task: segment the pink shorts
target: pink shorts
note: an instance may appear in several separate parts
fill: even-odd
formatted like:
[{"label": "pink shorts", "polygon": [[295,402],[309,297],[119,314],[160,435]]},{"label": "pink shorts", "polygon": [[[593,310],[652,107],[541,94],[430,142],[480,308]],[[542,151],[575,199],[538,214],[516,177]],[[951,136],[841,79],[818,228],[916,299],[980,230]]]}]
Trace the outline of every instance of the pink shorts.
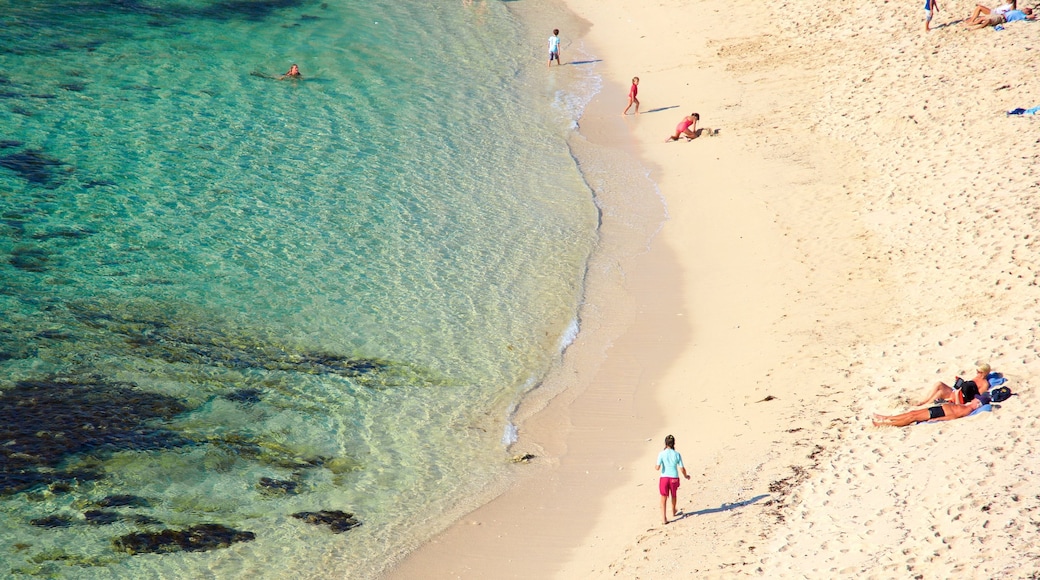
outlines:
[{"label": "pink shorts", "polygon": [[659,481],[659,489],[661,496],[669,496],[676,497],[680,482],[679,478],[661,477]]}]

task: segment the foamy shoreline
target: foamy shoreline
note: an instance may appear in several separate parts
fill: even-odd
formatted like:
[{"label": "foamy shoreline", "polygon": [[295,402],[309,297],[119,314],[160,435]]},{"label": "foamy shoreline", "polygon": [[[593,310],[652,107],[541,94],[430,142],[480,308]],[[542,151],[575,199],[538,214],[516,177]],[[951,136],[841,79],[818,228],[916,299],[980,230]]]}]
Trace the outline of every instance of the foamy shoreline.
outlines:
[{"label": "foamy shoreline", "polygon": [[[590,320],[619,324],[615,338],[592,345],[598,328],[583,329],[564,368],[573,384],[522,426],[521,445],[533,445],[543,459],[520,485],[474,512],[411,557],[391,577],[524,578],[657,577],[969,577],[1026,576],[1040,569],[1040,551],[1035,547],[1037,427],[1030,385],[1040,366],[1040,287],[1037,282],[1038,172],[1034,121],[1004,116],[1004,110],[1040,104],[1037,70],[1035,25],[1008,25],[1004,31],[968,32],[955,23],[972,9],[969,3],[944,4],[926,37],[919,12],[843,1],[827,5],[791,0],[776,9],[805,19],[775,19],[752,3],[672,2],[650,7],[628,0],[567,0],[567,6],[594,24],[585,39],[603,60],[605,87],[580,122],[588,140],[617,148],[636,142],[667,202],[670,219],[646,253],[615,265],[621,292]],[[977,359],[988,360],[1020,394],[990,414],[934,425],[881,429],[870,426],[870,412],[899,412],[930,383],[965,373]],[[653,460],[666,433],[673,433],[693,478],[680,489],[681,520],[661,526]],[[663,144],[679,118],[695,110],[721,138]],[[630,77],[639,77],[644,115],[620,119]],[[631,128],[627,135],[614,130],[620,120]]]}]

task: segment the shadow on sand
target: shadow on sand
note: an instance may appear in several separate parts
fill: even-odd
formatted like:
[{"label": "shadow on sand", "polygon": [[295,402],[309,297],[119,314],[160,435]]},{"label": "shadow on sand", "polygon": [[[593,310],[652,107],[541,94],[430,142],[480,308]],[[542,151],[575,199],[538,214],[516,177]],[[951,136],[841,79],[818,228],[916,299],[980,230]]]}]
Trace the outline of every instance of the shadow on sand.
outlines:
[{"label": "shadow on sand", "polygon": [[708,508],[694,512],[681,514],[681,517],[685,517],[688,515],[704,515],[728,511],[747,506],[758,502],[770,496],[767,494],[760,495],[750,499],[734,503],[725,503],[716,508]]},{"label": "shadow on sand", "polygon": [[667,110],[680,108],[678,105],[674,105],[670,106],[660,107],[650,110],[644,111],[640,114],[647,114],[665,111]]}]

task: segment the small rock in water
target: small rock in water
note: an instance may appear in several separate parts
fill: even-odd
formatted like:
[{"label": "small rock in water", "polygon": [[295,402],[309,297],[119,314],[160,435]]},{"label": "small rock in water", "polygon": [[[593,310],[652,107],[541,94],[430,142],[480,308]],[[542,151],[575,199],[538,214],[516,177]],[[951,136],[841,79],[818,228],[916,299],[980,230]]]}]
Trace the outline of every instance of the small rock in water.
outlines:
[{"label": "small rock in water", "polygon": [[512,462],[517,463],[528,463],[535,458],[535,455],[528,453],[524,453],[526,454],[517,455],[512,458]]},{"label": "small rock in water", "polygon": [[297,494],[299,486],[297,482],[290,480],[279,480],[267,477],[262,477],[257,484],[261,491],[268,494]]},{"label": "small rock in water", "polygon": [[315,525],[327,525],[335,533],[341,533],[353,528],[361,525],[361,522],[354,517],[354,514],[336,510],[336,511],[323,510],[316,512],[301,512],[292,514],[292,517],[299,519],[307,523]]}]

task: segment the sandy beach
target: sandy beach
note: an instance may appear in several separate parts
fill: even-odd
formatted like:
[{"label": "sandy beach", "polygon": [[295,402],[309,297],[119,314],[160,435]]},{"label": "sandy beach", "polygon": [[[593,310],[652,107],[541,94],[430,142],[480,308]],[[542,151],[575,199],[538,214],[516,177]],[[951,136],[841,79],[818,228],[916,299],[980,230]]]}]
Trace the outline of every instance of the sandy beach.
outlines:
[{"label": "sandy beach", "polygon": [[[580,40],[598,58],[606,84],[580,122],[586,146],[636,158],[665,200],[659,217],[645,200],[632,202],[621,191],[634,182],[622,162],[603,177],[603,249],[591,263],[582,331],[545,388],[521,408],[520,441],[509,453],[533,453],[533,463],[516,465],[519,483],[413,552],[386,575],[391,578],[654,578],[675,577],[856,578],[1031,577],[1040,570],[1038,470],[1040,435],[1032,387],[1040,370],[1038,259],[1040,116],[1007,116],[1007,110],[1040,106],[1040,24],[1015,22],[999,30],[968,31],[960,25],[975,3],[943,2],[926,35],[919,4],[787,1],[764,8],[761,3],[671,0],[648,5],[630,0],[566,0],[567,7],[590,24]],[[988,362],[1018,395],[975,417],[903,428],[872,426],[871,415],[903,413],[937,381],[972,376],[976,361]],[[654,461],[666,434],[673,434],[691,477],[679,490],[680,517],[662,525]],[[718,136],[664,143],[682,117],[694,111]],[[641,115],[621,116],[631,77],[640,76]],[[634,227],[623,211],[629,207],[651,208]],[[645,248],[645,226],[659,219],[664,224]]]}]

